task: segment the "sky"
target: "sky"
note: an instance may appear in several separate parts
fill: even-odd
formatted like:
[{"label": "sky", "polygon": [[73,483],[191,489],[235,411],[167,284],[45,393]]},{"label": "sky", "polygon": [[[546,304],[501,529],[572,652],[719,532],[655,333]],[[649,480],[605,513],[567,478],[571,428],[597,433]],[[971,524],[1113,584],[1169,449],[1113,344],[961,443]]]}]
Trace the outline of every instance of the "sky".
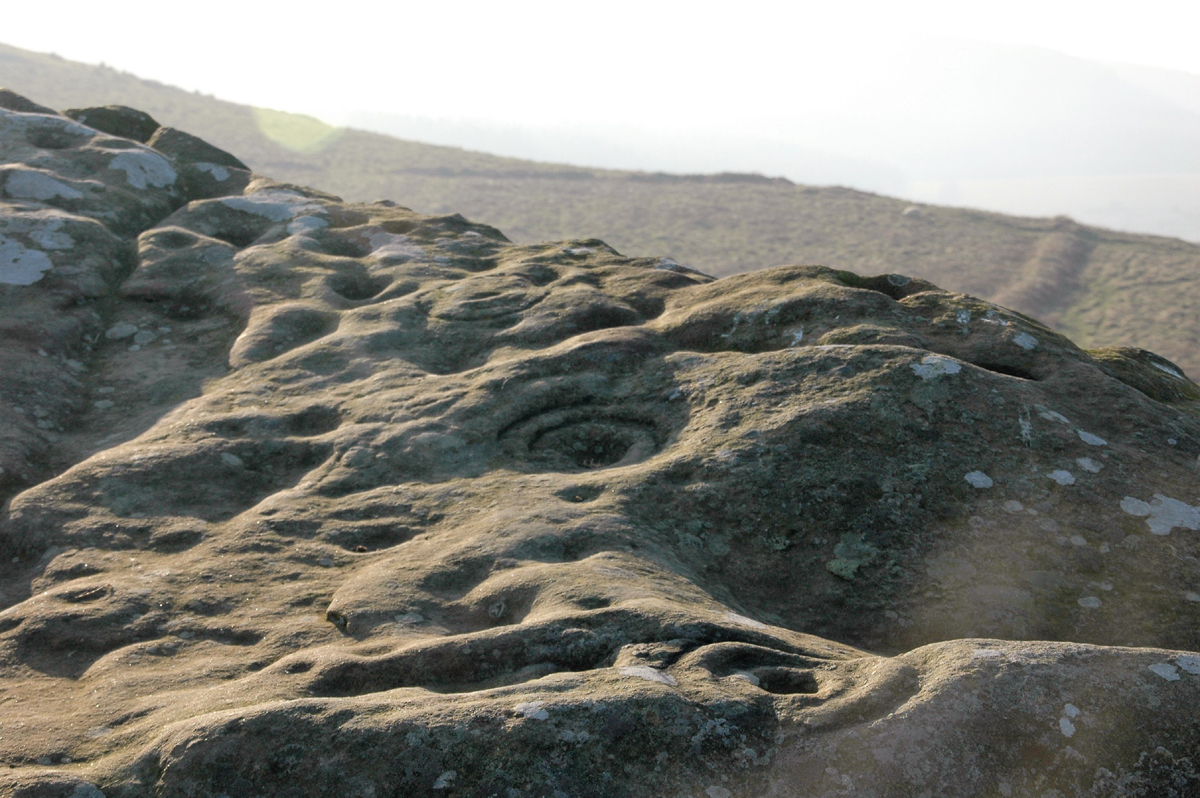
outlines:
[{"label": "sky", "polygon": [[330,4],[209,0],[202,4],[131,1],[60,0],[55,3],[6,3],[3,42],[88,63],[103,63],[145,77],[243,103],[312,114],[336,121],[357,110],[540,125],[636,119],[659,130],[670,126],[667,116],[692,122],[717,100],[743,114],[734,98],[747,97],[746,109],[787,100],[791,87],[801,80],[808,92],[837,91],[846,83],[880,71],[890,48],[912,49],[914,36],[945,36],[1043,47],[1086,58],[1157,66],[1200,74],[1199,5],[1195,0],[1143,0],[1139,2],[1026,0],[986,3],[935,0],[710,4],[654,1],[589,3],[539,2],[341,2]]}]

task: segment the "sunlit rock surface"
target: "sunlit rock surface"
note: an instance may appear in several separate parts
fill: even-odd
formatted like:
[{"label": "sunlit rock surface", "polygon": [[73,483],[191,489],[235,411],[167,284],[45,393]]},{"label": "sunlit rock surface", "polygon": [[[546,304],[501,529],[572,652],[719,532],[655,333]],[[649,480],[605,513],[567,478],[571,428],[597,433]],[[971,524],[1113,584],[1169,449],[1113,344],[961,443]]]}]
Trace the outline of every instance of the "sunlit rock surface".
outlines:
[{"label": "sunlit rock surface", "polygon": [[233,156],[127,109],[79,109],[66,118],[0,92],[0,597],[0,784],[17,796],[709,796],[1195,796],[1200,788],[1200,567],[1200,391],[1171,363],[1143,350],[1083,351],[1033,320],[896,274],[867,278],[814,266],[783,267],[717,281],[667,260],[627,259],[597,240],[522,246],[458,216],[426,217],[387,202],[363,206],[249,174]]}]

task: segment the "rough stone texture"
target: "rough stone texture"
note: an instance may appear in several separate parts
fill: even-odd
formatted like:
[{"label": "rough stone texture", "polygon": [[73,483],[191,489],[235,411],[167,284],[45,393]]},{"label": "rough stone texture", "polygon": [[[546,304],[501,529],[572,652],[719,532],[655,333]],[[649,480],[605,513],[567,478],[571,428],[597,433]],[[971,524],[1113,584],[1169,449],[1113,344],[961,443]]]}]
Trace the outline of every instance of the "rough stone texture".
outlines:
[{"label": "rough stone texture", "polygon": [[51,109],[33,102],[27,98],[8,89],[0,88],[0,108],[23,113],[48,114],[53,115],[56,113]]},{"label": "rough stone texture", "polygon": [[62,115],[107,134],[131,139],[146,144],[160,127],[159,123],[151,116],[139,110],[119,105],[104,106],[64,110]]},{"label": "rough stone texture", "polygon": [[213,162],[190,162],[50,114],[0,111],[0,366],[0,555],[0,779],[14,796],[761,796],[1196,796],[1200,785],[1200,599],[1200,424],[1196,388],[1169,361],[1136,349],[1084,351],[1027,317],[896,274],[869,278],[813,266],[784,267],[716,281],[666,260],[624,258],[598,240],[519,246],[458,216],[425,217],[388,202],[360,206]]},{"label": "rough stone texture", "polygon": [[187,163],[202,163],[244,170],[249,168],[234,156],[188,133],[169,127],[158,127],[147,143],[159,151],[168,155],[178,162]]}]

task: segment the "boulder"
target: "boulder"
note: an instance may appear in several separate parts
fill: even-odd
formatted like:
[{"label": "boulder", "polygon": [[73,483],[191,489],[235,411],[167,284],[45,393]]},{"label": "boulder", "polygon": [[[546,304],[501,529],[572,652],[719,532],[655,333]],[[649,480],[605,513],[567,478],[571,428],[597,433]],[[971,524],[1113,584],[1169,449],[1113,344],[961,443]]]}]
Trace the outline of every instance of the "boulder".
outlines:
[{"label": "boulder", "polygon": [[228,167],[243,170],[248,170],[247,166],[234,156],[188,133],[169,127],[159,127],[147,142],[150,147],[170,156],[178,162],[195,164],[205,163],[221,167]]},{"label": "boulder", "polygon": [[148,142],[160,126],[150,115],[135,109],[119,105],[104,106],[65,110],[63,115],[102,132],[115,136],[131,139],[144,144]]},{"label": "boulder", "polygon": [[32,101],[17,93],[5,88],[0,88],[0,108],[20,113],[57,114],[53,110]]}]

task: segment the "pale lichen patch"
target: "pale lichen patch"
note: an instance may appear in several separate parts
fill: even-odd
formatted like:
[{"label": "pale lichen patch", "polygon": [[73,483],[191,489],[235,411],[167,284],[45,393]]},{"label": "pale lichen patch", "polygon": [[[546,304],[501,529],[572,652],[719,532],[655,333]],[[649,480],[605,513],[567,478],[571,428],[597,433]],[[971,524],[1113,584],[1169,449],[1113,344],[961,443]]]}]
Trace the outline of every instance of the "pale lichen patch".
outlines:
[{"label": "pale lichen patch", "polygon": [[111,340],[121,340],[132,337],[137,334],[139,328],[135,325],[127,322],[121,322],[109,328],[105,333],[105,338]]},{"label": "pale lichen patch", "polygon": [[0,236],[0,284],[17,285],[31,285],[41,280],[45,274],[54,267],[46,253],[27,248],[15,240]]},{"label": "pale lichen patch", "polygon": [[1060,469],[1049,473],[1046,476],[1053,481],[1062,486],[1069,486],[1075,484],[1076,478],[1068,471]]},{"label": "pale lichen patch", "polygon": [[110,169],[125,172],[127,183],[137,189],[142,190],[148,187],[163,188],[176,182],[177,174],[165,157],[149,150],[128,150],[120,153],[108,164]]},{"label": "pale lichen patch", "polygon": [[835,559],[826,562],[826,570],[835,575],[848,581],[853,581],[859,568],[874,562],[880,551],[874,546],[865,540],[861,534],[853,533],[843,533],[840,541],[834,548]]},{"label": "pale lichen patch", "polygon": [[920,363],[909,364],[914,373],[922,379],[931,379],[945,375],[950,375],[958,373],[962,370],[962,365],[953,359],[937,355],[928,355],[923,357]]},{"label": "pale lichen patch", "polygon": [[535,720],[546,720],[549,716],[548,712],[544,709],[544,703],[541,701],[531,701],[518,704],[514,709],[517,714],[528,719]]},{"label": "pale lichen patch", "polygon": [[1056,421],[1062,424],[1070,424],[1070,420],[1067,416],[1057,412],[1057,410],[1052,410],[1039,405],[1037,408],[1039,416],[1047,421]]},{"label": "pale lichen patch", "polygon": [[1037,347],[1039,342],[1037,338],[1027,333],[1023,332],[1014,336],[1013,343],[1025,350],[1031,351]]},{"label": "pale lichen patch", "polygon": [[1169,663],[1158,663],[1148,666],[1149,670],[1169,682],[1178,681],[1181,679],[1177,667]]},{"label": "pale lichen patch", "polygon": [[83,192],[43,172],[32,169],[21,169],[10,174],[5,184],[5,192],[9,197],[45,201],[58,198],[73,200],[84,198]]},{"label": "pale lichen patch", "polygon": [[977,470],[967,473],[964,478],[969,484],[978,489],[985,489],[993,487],[994,481],[986,473]]},{"label": "pale lichen patch", "polygon": [[1195,531],[1200,530],[1200,507],[1194,507],[1176,499],[1156,493],[1150,503],[1130,496],[1124,497],[1120,503],[1120,508],[1129,515],[1147,518],[1146,523],[1153,535],[1168,535],[1175,528],[1179,527]]},{"label": "pale lichen patch", "polygon": [[677,682],[674,677],[669,674],[648,666],[623,666],[617,670],[621,675],[634,677],[653,682],[664,684],[671,686],[675,686]]},{"label": "pale lichen patch", "polygon": [[1018,419],[1019,425],[1019,439],[1028,447],[1032,447],[1032,437],[1033,427],[1027,411],[1022,410],[1019,415]]},{"label": "pale lichen patch", "polygon": [[230,175],[229,170],[223,166],[207,162],[198,162],[193,165],[204,172],[210,174],[213,178],[219,182],[225,181]]},{"label": "pale lichen patch", "polygon": [[309,215],[304,215],[296,218],[289,223],[287,227],[287,233],[294,235],[303,234],[327,227],[328,221],[317,216]]}]

